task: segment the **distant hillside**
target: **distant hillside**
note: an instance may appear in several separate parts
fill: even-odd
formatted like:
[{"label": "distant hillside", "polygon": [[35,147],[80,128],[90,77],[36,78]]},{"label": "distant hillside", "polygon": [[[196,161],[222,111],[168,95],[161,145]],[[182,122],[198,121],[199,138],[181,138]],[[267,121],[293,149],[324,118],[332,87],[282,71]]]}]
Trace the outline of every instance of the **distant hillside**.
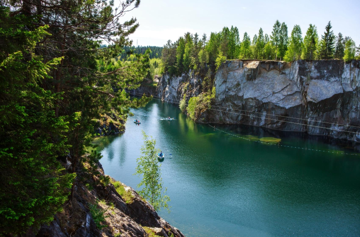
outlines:
[{"label": "distant hillside", "polygon": [[130,52],[130,54],[133,53],[141,54],[145,53],[146,50],[149,49],[151,50],[150,56],[151,60],[153,58],[161,58],[163,47],[153,46],[138,46],[136,47],[126,47],[124,48],[124,52],[120,55],[121,59],[124,59]]}]

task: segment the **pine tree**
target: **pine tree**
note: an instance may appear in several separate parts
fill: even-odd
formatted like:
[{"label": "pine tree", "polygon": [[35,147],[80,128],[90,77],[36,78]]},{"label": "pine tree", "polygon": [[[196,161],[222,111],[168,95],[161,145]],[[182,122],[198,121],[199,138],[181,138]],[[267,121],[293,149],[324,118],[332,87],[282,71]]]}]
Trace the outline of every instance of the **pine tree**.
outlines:
[{"label": "pine tree", "polygon": [[324,35],[322,37],[322,45],[321,49],[320,54],[321,59],[329,59],[333,58],[334,54],[334,50],[335,36],[332,30],[331,21],[330,23],[330,20],[325,29]]},{"label": "pine tree", "polygon": [[303,49],[301,58],[304,59],[309,60],[313,60],[316,58],[316,54],[318,42],[318,37],[317,30],[315,25],[310,24],[310,25],[306,33],[306,35],[304,39]]},{"label": "pine tree", "polygon": [[272,35],[270,36],[273,44],[275,48],[276,56],[275,54],[275,58],[277,61],[278,53],[278,48],[280,44],[281,27],[281,25],[279,21],[277,20],[274,25],[273,28]]},{"label": "pine tree", "polygon": [[337,38],[336,43],[335,49],[334,58],[339,59],[343,59],[344,55],[344,39],[341,33],[339,33]]}]

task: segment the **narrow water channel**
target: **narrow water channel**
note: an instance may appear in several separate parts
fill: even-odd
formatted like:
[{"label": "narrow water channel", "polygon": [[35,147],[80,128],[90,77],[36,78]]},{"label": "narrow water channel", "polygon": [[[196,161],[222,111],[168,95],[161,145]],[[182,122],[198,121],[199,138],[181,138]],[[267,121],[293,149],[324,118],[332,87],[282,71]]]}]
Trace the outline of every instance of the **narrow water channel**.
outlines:
[{"label": "narrow water channel", "polygon": [[[237,138],[205,125],[195,124],[182,114],[177,106],[154,100],[144,108],[132,110],[135,116],[128,119],[125,133],[116,137],[106,137],[101,140],[103,158],[101,160],[105,173],[136,189],[141,178],[135,175],[136,160],[140,155],[140,149],[143,143],[142,130],[156,139],[156,146],[164,152],[166,157],[161,167],[164,184],[171,199],[171,212],[160,211],[160,216],[179,229],[187,236],[350,236],[360,236],[360,156],[353,156],[323,152],[317,152],[301,149],[266,145]],[[288,146],[332,151],[341,149],[320,141],[300,139],[295,136],[284,136],[281,143]],[[242,127],[216,127],[222,130],[240,135],[269,136],[265,130]],[[174,117],[176,121],[162,121],[166,117]],[[132,122],[138,118],[141,122],[140,127]]]}]

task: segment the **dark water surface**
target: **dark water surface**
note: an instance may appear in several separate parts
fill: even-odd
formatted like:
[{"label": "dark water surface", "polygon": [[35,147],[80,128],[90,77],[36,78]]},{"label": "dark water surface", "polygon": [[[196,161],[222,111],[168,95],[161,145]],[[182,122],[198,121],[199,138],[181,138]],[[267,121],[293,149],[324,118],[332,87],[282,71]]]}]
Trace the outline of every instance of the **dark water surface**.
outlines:
[{"label": "dark water surface", "polygon": [[[333,154],[265,145],[240,139],[218,131],[206,125],[195,124],[180,113],[177,106],[154,100],[144,108],[132,110],[135,116],[128,119],[125,133],[117,137],[103,138],[102,163],[105,173],[136,189],[141,178],[135,175],[136,160],[140,155],[140,149],[143,143],[142,130],[157,139],[157,148],[162,149],[166,156],[161,168],[164,184],[171,199],[171,213],[160,211],[160,216],[179,229],[187,236],[360,236],[360,157],[341,154]],[[339,150],[339,148],[317,141],[286,136],[282,138],[282,144],[299,147],[323,150]],[[262,136],[271,136],[263,130],[243,127],[218,127],[234,134]],[[170,116],[177,119],[174,121],[163,121],[159,119]],[[137,118],[142,122],[139,127],[132,122]]]}]

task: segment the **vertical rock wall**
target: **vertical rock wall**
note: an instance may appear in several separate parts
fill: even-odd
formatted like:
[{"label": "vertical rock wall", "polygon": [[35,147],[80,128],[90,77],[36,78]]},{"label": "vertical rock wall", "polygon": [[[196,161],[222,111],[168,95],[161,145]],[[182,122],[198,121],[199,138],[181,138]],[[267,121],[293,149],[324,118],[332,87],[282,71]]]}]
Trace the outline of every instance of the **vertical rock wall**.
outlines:
[{"label": "vertical rock wall", "polygon": [[243,61],[235,60],[224,63],[218,71],[215,77],[216,97],[214,105],[206,115],[206,122],[230,124],[243,124],[285,131],[305,132],[314,135],[322,135],[360,142],[360,78],[359,61],[354,61],[348,64],[338,60],[316,61],[307,61],[301,60],[291,63],[267,61]]},{"label": "vertical rock wall", "polygon": [[[320,135],[360,142],[360,61],[354,61],[348,63],[338,60],[329,60],[309,61],[301,60],[291,63],[272,61],[251,61],[234,60],[224,62],[215,75],[216,98],[210,110],[202,114],[197,122],[228,124],[242,124],[284,131],[304,132],[313,135]],[[153,96],[169,103],[179,103],[185,93],[187,99],[200,94],[202,89],[201,85],[203,79],[191,72],[178,77],[165,75],[160,78],[158,87],[150,90],[144,86],[131,93],[138,95],[144,94]]]}]

